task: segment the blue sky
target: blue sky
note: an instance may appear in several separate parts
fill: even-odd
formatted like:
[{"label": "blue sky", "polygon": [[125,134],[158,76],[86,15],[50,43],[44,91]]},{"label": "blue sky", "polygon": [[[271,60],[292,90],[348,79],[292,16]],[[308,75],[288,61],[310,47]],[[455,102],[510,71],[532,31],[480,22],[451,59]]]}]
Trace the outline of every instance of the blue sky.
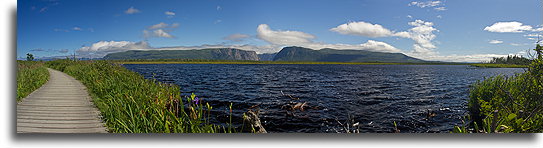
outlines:
[{"label": "blue sky", "polygon": [[123,0],[108,1],[92,0],[30,0],[17,2],[17,58],[24,57],[27,52],[40,57],[64,56],[75,53],[81,57],[97,58],[109,53],[130,50],[161,50],[228,47],[252,50],[262,53],[278,52],[283,46],[302,46],[316,49],[325,48],[354,49],[387,52],[400,52],[411,56],[430,60],[479,62],[493,57],[511,54],[523,54],[526,50],[534,47],[535,39],[543,30],[542,23],[542,0],[513,1],[509,0],[477,0],[473,1],[457,0],[422,1],[394,0],[343,0],[339,1],[325,0],[276,0],[270,1],[236,0],[153,1]]}]

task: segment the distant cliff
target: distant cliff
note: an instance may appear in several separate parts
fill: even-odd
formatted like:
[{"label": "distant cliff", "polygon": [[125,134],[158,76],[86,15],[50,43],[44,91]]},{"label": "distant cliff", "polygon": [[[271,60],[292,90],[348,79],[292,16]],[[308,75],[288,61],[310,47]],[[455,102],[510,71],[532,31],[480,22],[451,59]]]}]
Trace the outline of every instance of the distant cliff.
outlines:
[{"label": "distant cliff", "polygon": [[277,53],[264,53],[262,54],[258,54],[259,60],[262,61],[273,61],[274,58]]},{"label": "distant cliff", "polygon": [[375,52],[362,50],[334,49],[327,48],[318,50],[308,49],[310,48],[297,47],[293,46],[291,47],[286,47],[284,48],[274,56],[273,61],[307,61],[330,62],[380,62],[403,63],[415,63],[426,62],[426,61],[411,57],[401,53],[395,53]]},{"label": "distant cliff", "polygon": [[249,51],[231,48],[211,48],[209,49],[205,49],[183,50],[133,50],[122,52],[115,53],[111,53],[105,56],[104,59],[112,60],[133,59],[198,59],[221,60],[249,60],[258,61],[259,58],[255,51]]}]

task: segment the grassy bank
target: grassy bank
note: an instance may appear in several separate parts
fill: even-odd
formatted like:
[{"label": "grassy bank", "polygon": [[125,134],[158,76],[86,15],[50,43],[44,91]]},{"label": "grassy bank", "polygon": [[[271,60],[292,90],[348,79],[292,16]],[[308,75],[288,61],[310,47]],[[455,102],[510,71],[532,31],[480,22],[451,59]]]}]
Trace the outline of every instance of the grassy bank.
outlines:
[{"label": "grassy bank", "polygon": [[46,83],[49,78],[49,73],[42,62],[30,61],[17,61],[17,97],[17,101],[21,101],[21,99],[25,97]]},{"label": "grassy bank", "polygon": [[335,64],[358,65],[468,65],[464,63],[449,63],[439,62],[417,63],[392,63],[370,62],[316,62],[294,61],[253,61],[231,60],[204,60],[182,59],[158,59],[154,60],[111,60],[111,62],[122,64]]},{"label": "grassy bank", "polygon": [[93,98],[95,104],[102,113],[103,118],[110,132],[119,133],[202,133],[231,132],[225,128],[208,123],[209,113],[212,107],[204,103],[194,95],[186,97],[180,96],[180,90],[178,86],[169,84],[165,84],[154,80],[145,79],[137,73],[130,71],[119,65],[106,61],[85,61],[57,60],[47,62],[47,66],[64,72],[74,77],[82,82],[87,87]]},{"label": "grassy bank", "polygon": [[494,64],[484,63],[480,63],[478,64],[471,64],[469,65],[477,67],[492,68],[528,68],[528,65],[524,65],[510,64]]},{"label": "grassy bank", "polygon": [[470,90],[470,98],[468,102],[468,109],[470,114],[468,119],[472,121],[470,124],[455,127],[454,132],[465,133],[469,132],[496,133],[543,133],[543,49],[539,44],[535,49],[538,54],[538,58],[533,60],[526,72],[511,77],[497,76],[486,79],[473,84]]}]

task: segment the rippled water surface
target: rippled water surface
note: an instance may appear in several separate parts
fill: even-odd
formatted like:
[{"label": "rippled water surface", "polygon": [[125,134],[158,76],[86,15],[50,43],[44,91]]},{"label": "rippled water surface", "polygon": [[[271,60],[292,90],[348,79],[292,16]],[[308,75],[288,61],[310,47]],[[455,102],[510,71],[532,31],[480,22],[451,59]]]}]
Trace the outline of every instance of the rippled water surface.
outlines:
[{"label": "rippled water surface", "polygon": [[[194,93],[214,106],[217,123],[226,123],[228,119],[228,106],[232,101],[236,120],[251,106],[258,105],[261,111],[260,117],[265,128],[270,132],[343,132],[342,124],[346,123],[357,124],[361,132],[392,132],[394,121],[402,132],[449,132],[454,125],[461,124],[460,118],[465,114],[470,84],[487,77],[499,74],[510,76],[525,70],[517,68],[475,68],[464,65],[241,65],[187,64],[128,64],[124,67],[141,74],[146,78],[154,78],[160,81],[180,85],[183,96]],[[288,111],[289,105],[305,102],[304,111],[297,110],[293,112]]]}]

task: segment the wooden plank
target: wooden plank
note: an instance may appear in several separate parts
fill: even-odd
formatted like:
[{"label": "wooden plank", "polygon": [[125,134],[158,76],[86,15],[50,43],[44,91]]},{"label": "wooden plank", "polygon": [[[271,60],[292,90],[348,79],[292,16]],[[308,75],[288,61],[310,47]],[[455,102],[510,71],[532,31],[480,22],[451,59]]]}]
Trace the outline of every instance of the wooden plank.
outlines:
[{"label": "wooden plank", "polygon": [[34,92],[29,95],[17,104],[17,133],[106,133],[107,129],[104,124],[100,119],[100,113],[95,107],[84,85],[83,85],[72,77],[56,70],[48,69],[50,77],[48,82]]}]

